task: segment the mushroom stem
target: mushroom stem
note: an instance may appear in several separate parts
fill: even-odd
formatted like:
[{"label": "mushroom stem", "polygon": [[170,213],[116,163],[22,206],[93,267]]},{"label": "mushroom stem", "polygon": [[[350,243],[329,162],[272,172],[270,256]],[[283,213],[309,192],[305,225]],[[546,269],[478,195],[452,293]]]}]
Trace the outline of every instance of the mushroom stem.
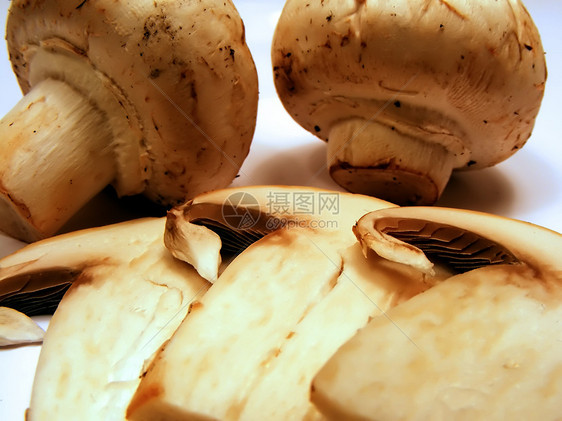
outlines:
[{"label": "mushroom stem", "polygon": [[343,121],[333,126],[329,135],[327,160],[331,175],[338,184],[350,191],[378,197],[400,205],[428,205],[436,202],[445,188],[454,167],[454,156],[442,145],[428,142],[400,133],[398,129],[378,122],[356,118]]},{"label": "mushroom stem", "polygon": [[114,179],[115,167],[109,146],[112,138],[105,116],[88,99],[64,82],[48,79],[35,86],[0,122],[0,208],[0,229],[9,235],[28,242],[55,234],[72,215]]}]

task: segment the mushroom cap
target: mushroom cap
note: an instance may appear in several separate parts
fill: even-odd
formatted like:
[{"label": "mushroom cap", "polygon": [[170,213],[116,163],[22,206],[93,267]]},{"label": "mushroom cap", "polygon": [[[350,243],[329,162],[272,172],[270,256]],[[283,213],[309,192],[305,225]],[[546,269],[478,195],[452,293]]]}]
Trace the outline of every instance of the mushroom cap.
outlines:
[{"label": "mushroom cap", "polygon": [[208,0],[204,2],[129,0],[125,1],[89,0],[74,2],[51,0],[38,1],[14,0],[10,8],[7,26],[7,39],[11,61],[19,83],[24,93],[45,78],[64,80],[89,98],[95,106],[105,112],[114,134],[117,175],[113,184],[120,196],[143,192],[151,199],[164,204],[177,203],[202,192],[230,184],[248,153],[255,127],[258,93],[257,71],[245,40],[244,25],[231,1]]},{"label": "mushroom cap", "polygon": [[272,46],[272,56],[276,87],[286,109],[300,125],[326,141],[334,124],[354,117],[382,123],[406,135],[443,145],[455,156],[454,168],[476,168],[494,165],[510,156],[525,144],[531,134],[543,95],[547,73],[543,49],[538,31],[521,1],[515,0],[500,2],[451,0],[435,2],[402,0],[383,2],[373,0],[305,2],[288,0],[279,21]]}]

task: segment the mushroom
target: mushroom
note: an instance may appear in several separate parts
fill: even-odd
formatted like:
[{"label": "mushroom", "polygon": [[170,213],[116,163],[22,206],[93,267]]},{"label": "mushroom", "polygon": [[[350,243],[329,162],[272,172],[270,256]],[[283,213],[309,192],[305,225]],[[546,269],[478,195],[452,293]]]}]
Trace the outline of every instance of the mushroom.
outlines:
[{"label": "mushroom", "polygon": [[[309,387],[313,377],[330,356],[371,318],[406,300],[448,277],[448,273],[436,271],[435,275],[428,275],[403,264],[386,261],[375,262],[364,259],[361,248],[351,230],[357,219],[367,210],[393,208],[392,204],[370,197],[303,187],[262,186],[213,192],[196,198],[168,219],[167,234],[175,248],[195,250],[203,235],[218,237],[218,244],[237,256],[220,271],[212,286],[143,373],[141,382],[127,410],[127,419],[134,421],[160,419],[280,420],[320,419],[318,412],[309,400]],[[300,214],[301,198],[307,197],[316,204],[323,195],[334,195],[338,200],[339,207]],[[235,215],[244,216],[249,209],[254,217],[254,227],[242,227],[232,223]],[[199,228],[199,236],[184,236],[191,228],[182,226],[194,225]],[[242,251],[232,247],[238,242]]]},{"label": "mushroom", "polygon": [[6,307],[0,307],[0,347],[11,346],[16,346],[24,344],[42,343],[45,331],[39,326],[28,316],[14,309]]},{"label": "mushroom", "polygon": [[[303,225],[307,226],[311,221],[320,221],[320,225],[330,225],[335,228],[352,223],[375,206],[393,206],[392,204],[359,195],[345,195],[338,192],[310,187],[286,186],[250,186],[242,188],[222,189],[200,195],[183,205],[175,207],[168,213],[165,235],[165,243],[174,256],[193,265],[203,278],[213,283],[229,261],[229,257],[238,254],[262,237],[281,228]],[[347,235],[350,241],[354,240],[352,233],[340,229],[339,234],[343,236]],[[222,262],[222,254],[228,259]]]},{"label": "mushroom", "polygon": [[543,95],[547,73],[543,49],[538,31],[521,1],[404,1],[382,2],[373,0],[304,2],[288,0],[280,17],[272,45],[272,61],[277,91],[287,111],[304,128],[327,142],[327,165],[332,178],[349,191],[377,196],[398,204],[434,204],[442,193],[453,170],[474,169],[495,165],[520,149],[530,137]]},{"label": "mushroom", "polygon": [[[378,311],[363,294],[371,292],[384,303],[404,300],[424,289],[423,275],[410,268],[392,264],[378,270],[363,258],[351,228],[360,216],[369,210],[395,206],[374,198],[309,188],[268,187],[264,186],[211,192],[197,197],[166,221],[162,218],[139,220],[57,236],[31,244],[0,261],[0,305],[14,306],[31,315],[45,309],[45,305],[55,300],[52,287],[69,287],[49,324],[38,364],[29,413],[30,419],[123,419],[128,405],[133,420],[160,411],[192,414],[189,401],[173,409],[165,404],[174,397],[167,388],[143,401],[147,388],[155,381],[177,382],[183,390],[203,394],[216,378],[221,378],[222,386],[199,403],[202,414],[211,411],[210,401],[225,409],[241,389],[239,379],[220,370],[258,341],[263,343],[248,354],[258,358],[251,363],[229,365],[265,379],[260,391],[251,394],[254,418],[262,418],[271,390],[266,383],[279,383],[282,395],[295,399],[279,416],[315,411],[308,399],[308,382],[293,381],[305,367],[308,380],[340,344],[364,324],[370,314]],[[194,236],[178,237],[177,225],[199,225],[205,235],[218,235],[223,255],[242,253],[229,264],[223,259],[224,271],[211,289],[192,267],[172,257],[190,240],[202,255],[214,251]],[[269,349],[281,341],[292,345],[292,351],[286,351],[273,375],[261,376],[261,357],[275,359]],[[198,319],[187,331],[203,323],[201,344],[185,332],[170,337],[180,322],[192,318]],[[196,363],[201,359],[214,362],[193,371],[187,366],[178,371],[177,358],[192,353]],[[272,321],[264,320],[259,330],[251,329],[241,332],[247,324],[262,318],[262,311],[276,314]],[[250,224],[237,224],[249,209],[257,218],[255,227],[265,227],[261,234]],[[296,368],[295,358],[303,346],[308,356]],[[165,225],[172,239],[165,250],[162,236]],[[358,300],[353,310],[337,304],[347,300]],[[303,199],[309,199],[314,211],[303,213]],[[380,275],[380,286],[371,282],[372,268]],[[320,348],[312,345],[329,330],[330,340],[322,339]],[[130,404],[133,393],[141,381],[145,384]],[[206,375],[194,382],[190,380],[204,369]],[[202,300],[212,289],[216,292],[210,301]],[[328,230],[320,227],[322,221],[332,221]],[[360,283],[361,290],[345,276]],[[349,266],[344,276],[342,271],[344,263]],[[239,314],[239,323],[229,316]],[[166,346],[167,353],[155,351]],[[298,325],[302,330],[289,334]],[[404,283],[396,286],[397,277]],[[175,343],[167,347],[168,338]],[[276,401],[267,411],[278,406]]]},{"label": "mushroom", "polygon": [[12,65],[25,96],[0,122],[0,230],[20,239],[32,241],[53,235],[85,203],[108,184],[112,184],[119,196],[142,194],[160,205],[174,205],[203,192],[228,185],[236,175],[249,150],[257,114],[257,73],[244,36],[244,26],[232,2],[212,0],[206,2],[129,0],[39,1],[15,0],[10,6],[7,27],[7,40]]},{"label": "mushroom", "polygon": [[[378,352],[358,350],[360,358],[384,362],[386,371],[397,377],[393,357],[428,355],[414,346],[420,338],[401,328],[420,324],[431,331],[424,345],[433,347],[439,338],[455,342],[458,330],[449,314],[497,332],[514,332],[517,355],[549,355],[540,377],[525,369],[515,370],[517,359],[505,359],[499,377],[511,372],[526,385],[529,379],[545,379],[551,397],[533,396],[535,406],[543,409],[562,398],[557,368],[562,362],[557,335],[544,335],[539,342],[523,341],[535,332],[547,332],[560,321],[561,269],[557,253],[562,245],[561,235],[533,225],[480,213],[438,208],[402,208],[372,197],[301,187],[258,186],[220,190],[200,195],[164,218],[135,221],[46,240],[30,245],[0,262],[0,288],[22,285],[20,303],[41,302],[45,294],[29,294],[62,279],[72,284],[57,309],[47,331],[32,394],[30,414],[34,419],[50,418],[115,419],[145,420],[160,419],[321,419],[340,403],[330,392],[341,385],[351,391],[378,375],[369,369],[346,373],[335,386],[326,370],[354,338],[359,329],[385,325]],[[427,360],[444,361],[447,375],[462,371],[465,365],[454,358],[436,353]],[[344,405],[345,415],[378,400],[367,397],[356,406]],[[463,355],[482,356],[471,342],[462,348]],[[389,408],[409,396],[392,391]],[[443,331],[430,323],[436,319],[452,324]],[[196,271],[213,277],[214,284],[207,283]],[[475,331],[469,325],[465,339],[473,340]],[[330,198],[332,206],[318,206],[322,198]],[[521,332],[517,319],[533,327]],[[491,315],[483,320],[474,307]],[[384,346],[386,338],[400,346]],[[304,202],[315,206],[304,213]],[[363,400],[365,389],[355,394]],[[178,260],[191,260],[193,267]],[[456,306],[464,299],[467,307]]]},{"label": "mushroom", "polygon": [[335,353],[318,373],[312,383],[311,399],[327,419],[395,420],[400,419],[531,419],[555,419],[559,418],[562,381],[559,372],[562,365],[562,344],[559,339],[562,310],[562,267],[559,254],[562,244],[562,235],[534,225],[495,216],[459,210],[417,207],[379,210],[360,219],[355,229],[367,260],[383,258],[426,272],[427,265],[419,263],[423,259],[432,265],[446,264],[454,268],[455,275],[389,310],[384,317],[375,317]]},{"label": "mushroom", "polygon": [[[124,419],[126,406],[140,381],[139,377],[155,352],[174,332],[196,302],[210,286],[191,266],[174,258],[166,249],[163,240],[165,218],[147,218],[57,236],[31,244],[0,261],[0,304],[20,310],[27,314],[41,314],[56,309],[45,334],[34,380],[28,418],[35,420],[50,419],[113,420]],[[19,340],[23,340],[24,331],[8,319],[8,328],[17,328]],[[62,291],[65,295],[58,304]]]}]

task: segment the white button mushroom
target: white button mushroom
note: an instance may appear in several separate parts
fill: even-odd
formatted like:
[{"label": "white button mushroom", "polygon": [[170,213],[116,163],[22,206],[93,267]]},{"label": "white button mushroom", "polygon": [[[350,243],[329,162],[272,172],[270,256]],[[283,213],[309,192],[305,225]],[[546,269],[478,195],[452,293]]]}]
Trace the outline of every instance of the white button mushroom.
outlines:
[{"label": "white button mushroom", "polygon": [[0,122],[0,229],[15,237],[29,241],[54,234],[80,207],[108,184],[112,184],[120,196],[144,193],[149,199],[164,205],[175,204],[205,191],[228,185],[236,175],[249,150],[256,122],[258,90],[256,69],[245,40],[243,23],[231,1],[210,0],[205,2],[132,0],[117,2],[105,0],[65,1],[50,0],[41,2],[13,0],[9,12],[6,37],[13,67],[25,96]]},{"label": "white button mushroom", "polygon": [[402,0],[387,2],[364,0],[341,2],[330,0],[307,2],[288,0],[279,21],[272,46],[273,67],[277,91],[287,110],[298,123],[311,132],[328,142],[328,167],[334,180],[350,191],[374,195],[401,204],[432,204],[439,198],[453,170],[491,166],[507,158],[523,146],[531,134],[543,95],[546,78],[545,58],[538,31],[521,1],[513,0],[499,2],[450,0],[437,2]]}]

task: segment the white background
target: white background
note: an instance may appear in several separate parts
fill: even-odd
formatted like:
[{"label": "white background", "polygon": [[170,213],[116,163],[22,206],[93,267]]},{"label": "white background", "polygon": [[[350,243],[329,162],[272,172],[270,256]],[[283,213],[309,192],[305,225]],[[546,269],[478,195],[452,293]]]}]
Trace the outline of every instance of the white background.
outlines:
[{"label": "white background", "polygon": [[[533,135],[526,146],[510,159],[493,168],[454,175],[438,205],[484,211],[535,223],[562,233],[562,138],[560,125],[562,117],[562,2],[558,0],[526,0],[526,5],[541,33],[549,73],[544,100]],[[257,127],[251,152],[241,170],[241,177],[235,181],[236,185],[269,184],[309,185],[340,190],[323,170],[315,176],[325,163],[325,144],[300,128],[285,112],[275,93],[269,53],[272,34],[283,4],[281,0],[234,0],[245,22],[247,41],[254,56],[260,79],[260,101]],[[31,346],[17,349],[0,350],[0,420],[21,420],[28,404],[35,365],[41,347]],[[4,115],[22,96],[9,63],[5,45],[0,46],[0,115]],[[0,236],[0,257],[22,246],[19,242]],[[0,27],[4,28],[9,1],[0,0]],[[118,205],[103,198],[89,206],[94,208],[100,203],[114,210]],[[40,321],[45,326],[46,320]]]}]

